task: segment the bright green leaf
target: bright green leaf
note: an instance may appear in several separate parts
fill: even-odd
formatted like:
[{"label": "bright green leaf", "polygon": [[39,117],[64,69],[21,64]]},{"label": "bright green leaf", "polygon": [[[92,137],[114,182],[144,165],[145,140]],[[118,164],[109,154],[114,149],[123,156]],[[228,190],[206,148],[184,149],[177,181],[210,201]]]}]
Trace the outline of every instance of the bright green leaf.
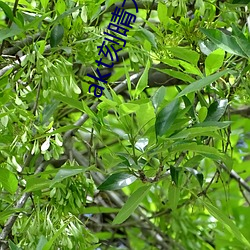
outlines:
[{"label": "bright green leaf", "polygon": [[7,169],[3,168],[0,168],[0,182],[5,189],[12,194],[14,194],[16,191],[18,187],[18,181],[16,177],[12,172]]},{"label": "bright green leaf", "polygon": [[225,51],[221,49],[218,49],[209,54],[205,61],[205,72],[207,76],[212,74],[218,70],[220,69],[223,64],[224,61]]},{"label": "bright green leaf", "polygon": [[165,3],[161,2],[159,2],[157,8],[158,17],[161,23],[163,24],[167,24],[168,17],[167,14],[167,7]]},{"label": "bright green leaf", "polygon": [[137,98],[142,91],[147,87],[148,83],[148,71],[150,67],[150,61],[148,60],[144,71],[141,76],[137,84],[135,92],[135,98]]},{"label": "bright green leaf", "polygon": [[198,62],[200,55],[195,51],[189,49],[178,47],[171,47],[173,48],[168,48],[169,51],[172,52],[175,57],[179,58],[191,63],[192,65],[196,66]]},{"label": "bright green leaf", "polygon": [[249,248],[250,248],[250,243],[240,231],[233,221],[228,218],[223,212],[208,202],[202,201],[205,206],[211,215],[224,225],[227,230],[232,233],[232,235],[242,242],[243,244]]}]

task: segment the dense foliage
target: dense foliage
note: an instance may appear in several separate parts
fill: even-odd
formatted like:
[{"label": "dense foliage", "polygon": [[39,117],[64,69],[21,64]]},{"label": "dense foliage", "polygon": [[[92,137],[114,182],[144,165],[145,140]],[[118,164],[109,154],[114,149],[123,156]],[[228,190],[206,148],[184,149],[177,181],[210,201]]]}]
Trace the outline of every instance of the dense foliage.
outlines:
[{"label": "dense foliage", "polygon": [[[59,0],[55,1],[41,0],[0,0],[0,103],[1,107],[0,122],[0,249],[34,249],[38,250],[59,249],[212,249],[250,249],[250,209],[250,172],[249,168],[250,126],[250,90],[249,77],[250,37],[250,19],[248,1],[185,0],[137,1],[138,9],[136,14],[135,1],[126,0],[124,9],[137,17],[127,33],[125,46],[115,38],[107,45],[119,51],[113,67],[98,66],[107,83],[101,82],[88,75],[96,75],[97,61],[101,58],[106,65],[112,65],[111,57],[99,55],[99,49],[105,39],[105,35],[116,6],[121,7],[124,2],[116,0]],[[103,95],[97,98],[93,90],[89,91],[91,83],[103,87]]]}]

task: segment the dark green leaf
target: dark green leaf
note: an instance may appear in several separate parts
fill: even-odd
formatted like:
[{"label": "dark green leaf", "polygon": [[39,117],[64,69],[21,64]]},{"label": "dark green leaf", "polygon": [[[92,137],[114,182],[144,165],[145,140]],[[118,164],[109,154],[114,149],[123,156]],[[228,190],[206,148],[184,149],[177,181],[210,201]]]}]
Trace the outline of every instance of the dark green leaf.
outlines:
[{"label": "dark green leaf", "polygon": [[200,90],[210,84],[217,80],[224,75],[230,72],[230,70],[226,70],[219,72],[201,79],[194,82],[189,85],[181,92],[176,96],[179,97],[180,97],[189,93],[194,92],[198,90]]},{"label": "dark green leaf", "polygon": [[204,157],[200,155],[196,155],[190,159],[186,162],[185,161],[184,167],[191,167],[198,166],[200,163],[202,159],[203,161]]},{"label": "dark green leaf", "polygon": [[193,168],[186,167],[185,169],[193,175],[195,176],[199,183],[201,187],[202,187],[204,179],[204,177],[202,173]]},{"label": "dark green leaf", "polygon": [[113,174],[106,179],[98,188],[100,190],[115,190],[120,189],[131,184],[132,183],[136,180],[136,177],[133,175],[127,173],[121,172]]},{"label": "dark green leaf", "polygon": [[175,168],[177,167],[170,166],[170,173],[172,181],[174,182],[176,186],[178,186],[179,172],[182,170],[179,168]]},{"label": "dark green leaf", "polygon": [[232,4],[244,4],[245,5],[249,4],[250,1],[248,0],[233,0]]},{"label": "dark green leaf", "polygon": [[12,11],[10,7],[5,3],[2,1],[0,1],[0,8],[2,8],[6,16],[12,21],[14,20],[14,16]]},{"label": "dark green leaf", "polygon": [[225,121],[221,122],[215,121],[203,121],[205,122],[195,124],[193,127],[216,127],[220,129],[228,127],[231,124],[233,123],[230,121]]},{"label": "dark green leaf", "polygon": [[83,167],[78,166],[74,167],[73,166],[69,166],[66,168],[61,168],[56,175],[52,181],[51,185],[56,184],[54,183],[60,182],[64,179],[69,177],[72,176],[76,175],[85,171],[86,169]]},{"label": "dark green leaf", "polygon": [[153,33],[146,29],[140,27],[140,29],[135,32],[134,37],[135,38],[140,41],[142,45],[145,40],[146,40],[150,42],[152,47],[155,48],[157,48],[157,45],[155,39],[155,35]]},{"label": "dark green leaf", "polygon": [[51,47],[56,47],[61,41],[63,37],[64,33],[64,29],[62,25],[60,24],[57,25],[52,29],[50,39],[50,43]]},{"label": "dark green leaf", "polygon": [[222,31],[215,29],[208,29],[200,28],[201,31],[213,42],[220,48],[232,54],[238,55],[242,57],[246,57],[246,55],[237,42],[236,38],[235,37],[224,34]]},{"label": "dark green leaf", "polygon": [[156,136],[161,136],[165,134],[174,122],[178,113],[179,108],[179,104],[178,99],[176,99],[174,100],[164,108],[162,109],[156,117],[155,128],[156,132]]},{"label": "dark green leaf", "polygon": [[190,83],[195,81],[195,79],[189,75],[185,73],[171,69],[158,69],[157,67],[157,70],[166,74],[173,77],[181,80],[185,82],[189,82]]},{"label": "dark green leaf", "polygon": [[204,122],[213,121],[219,121],[220,119],[224,114],[226,110],[228,104],[228,100],[226,99],[221,99],[223,100],[216,101],[210,105],[208,109],[208,113],[206,118]]}]

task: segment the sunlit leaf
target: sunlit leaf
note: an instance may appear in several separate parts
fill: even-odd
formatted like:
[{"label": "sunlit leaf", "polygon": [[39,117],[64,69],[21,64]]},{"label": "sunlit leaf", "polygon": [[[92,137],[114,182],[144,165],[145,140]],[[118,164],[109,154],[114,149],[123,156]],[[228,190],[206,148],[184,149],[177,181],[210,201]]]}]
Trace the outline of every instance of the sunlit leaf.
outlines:
[{"label": "sunlit leaf", "polygon": [[233,221],[226,216],[222,211],[211,204],[207,202],[203,201],[203,203],[211,215],[215,217],[218,221],[222,223],[228,231],[232,233],[232,235],[242,242],[243,244],[249,248],[250,248],[250,243],[240,231]]},{"label": "sunlit leaf", "polygon": [[12,172],[7,169],[3,168],[0,168],[0,182],[5,189],[12,194],[14,194],[16,191],[18,187],[18,181],[16,177]]}]

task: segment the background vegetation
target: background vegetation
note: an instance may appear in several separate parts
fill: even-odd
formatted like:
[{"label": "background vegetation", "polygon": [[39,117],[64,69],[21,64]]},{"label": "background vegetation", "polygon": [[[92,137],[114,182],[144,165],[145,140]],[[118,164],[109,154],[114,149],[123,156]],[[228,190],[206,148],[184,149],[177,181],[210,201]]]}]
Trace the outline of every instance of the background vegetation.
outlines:
[{"label": "background vegetation", "polygon": [[[111,73],[107,84],[97,83],[105,88],[103,96],[99,99],[87,91],[94,79],[87,76],[96,70],[99,51],[97,47],[104,41],[104,35],[116,5],[121,6],[123,1],[113,0],[86,1],[78,0],[39,1],[31,0],[0,1],[0,110],[0,226],[0,249],[34,249],[38,250],[59,249],[160,249],[250,249],[250,209],[250,186],[249,149],[250,145],[249,64],[250,50],[248,1],[242,0],[227,1],[203,0],[136,1],[140,12],[136,13],[133,1],[126,1],[126,11],[135,14],[137,18],[126,38],[126,45],[119,53],[119,60],[113,68],[100,68],[103,74]],[[104,62],[110,63],[110,59],[104,58]],[[116,50],[122,46],[115,45]]]}]

